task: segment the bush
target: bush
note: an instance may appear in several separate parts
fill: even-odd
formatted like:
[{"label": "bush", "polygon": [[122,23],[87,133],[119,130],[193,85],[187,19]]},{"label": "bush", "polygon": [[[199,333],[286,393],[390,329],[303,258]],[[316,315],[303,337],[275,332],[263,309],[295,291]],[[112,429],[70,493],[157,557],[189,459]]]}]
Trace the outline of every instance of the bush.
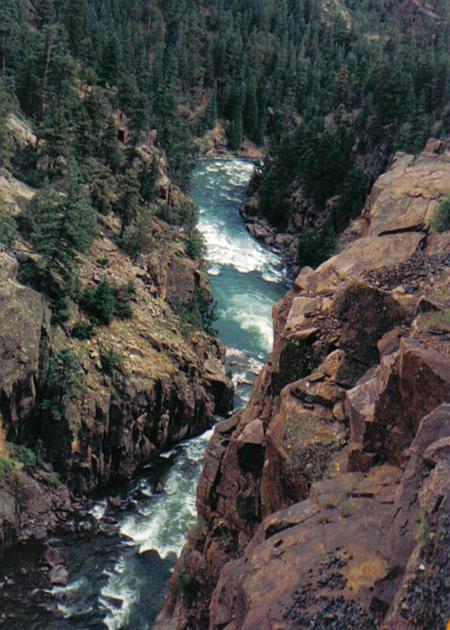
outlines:
[{"label": "bush", "polygon": [[64,419],[64,407],[66,402],[75,402],[84,390],[84,381],[85,375],[80,363],[80,358],[68,349],[63,349],[51,355],[45,380],[42,391],[41,408],[41,413],[47,415],[53,420],[58,421]]},{"label": "bush", "polygon": [[131,318],[133,313],[129,303],[131,296],[135,294],[136,290],[135,284],[131,282],[120,287],[113,286],[106,277],[98,285],[85,288],[82,292],[80,300],[80,304],[82,308],[89,316],[92,325],[109,325],[114,317],[125,319]]},{"label": "bush", "polygon": [[27,468],[35,468],[38,463],[38,458],[36,454],[29,448],[22,445],[13,447],[14,458],[21,463]]},{"label": "bush", "polygon": [[450,230],[450,197],[445,200],[439,204],[439,206],[435,209],[432,221],[432,225],[438,232],[442,232]]},{"label": "bush", "polygon": [[77,339],[84,340],[88,340],[92,338],[96,333],[96,329],[95,325],[90,322],[80,320],[80,321],[76,322],[72,329],[71,336]]},{"label": "bush", "polygon": [[334,252],[336,245],[336,240],[333,228],[330,222],[327,222],[321,230],[309,229],[303,232],[300,237],[297,258],[297,262],[300,267],[309,266],[315,268],[330,257]]},{"label": "bush", "polygon": [[123,356],[112,348],[108,348],[106,351],[101,353],[100,358],[101,363],[102,367],[104,373],[111,377],[118,371],[123,372],[124,371]]},{"label": "bush", "polygon": [[192,233],[187,242],[186,247],[186,253],[192,260],[196,260],[201,258],[205,256],[206,252],[206,247],[204,239],[202,234],[195,228]]},{"label": "bush", "polygon": [[10,458],[4,455],[0,455],[0,480],[4,479],[5,478],[11,474],[15,467],[14,461]]},{"label": "bush", "polygon": [[154,247],[154,237],[151,231],[151,226],[150,221],[152,216],[150,211],[146,210],[147,211],[140,212],[135,222],[127,227],[123,236],[120,240],[120,245],[134,262],[141,254],[144,255],[149,254]]},{"label": "bush", "polygon": [[45,473],[42,475],[43,479],[44,482],[48,485],[52,487],[56,487],[60,485],[61,482],[58,473],[54,472],[49,472],[51,473]]},{"label": "bush", "polygon": [[8,247],[12,246],[18,235],[17,226],[15,219],[5,214],[0,205],[0,242]]}]

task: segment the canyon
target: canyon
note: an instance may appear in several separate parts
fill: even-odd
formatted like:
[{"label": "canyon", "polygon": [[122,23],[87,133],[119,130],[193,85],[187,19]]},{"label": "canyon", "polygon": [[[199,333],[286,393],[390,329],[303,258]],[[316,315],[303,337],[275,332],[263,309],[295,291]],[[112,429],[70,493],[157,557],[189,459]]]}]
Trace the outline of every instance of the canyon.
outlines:
[{"label": "canyon", "polygon": [[432,219],[436,208],[450,193],[450,150],[443,142],[430,140],[424,152],[416,157],[398,152],[387,172],[377,180],[360,217],[347,228],[340,252],[316,269],[303,268],[285,297],[273,308],[275,347],[255,386],[248,406],[214,428],[197,491],[198,521],[179,560],[167,601],[155,626],[158,630],[180,628],[220,630],[306,628],[379,628],[406,630],[443,627],[448,620],[449,537],[450,343],[450,232],[437,233]]}]

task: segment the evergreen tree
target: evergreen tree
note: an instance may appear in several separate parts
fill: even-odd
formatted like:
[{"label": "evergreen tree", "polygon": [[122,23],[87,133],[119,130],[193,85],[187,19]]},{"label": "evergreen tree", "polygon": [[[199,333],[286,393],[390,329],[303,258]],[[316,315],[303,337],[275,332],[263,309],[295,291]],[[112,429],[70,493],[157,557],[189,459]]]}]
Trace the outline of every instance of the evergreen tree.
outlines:
[{"label": "evergreen tree", "polygon": [[26,214],[31,242],[40,256],[37,265],[40,281],[49,292],[52,299],[71,294],[74,286],[74,274],[78,261],[78,255],[88,249],[95,235],[95,213],[72,175],[73,179],[70,183],[68,193],[64,194],[52,188],[48,184],[44,186],[34,200]]},{"label": "evergreen tree", "polygon": [[139,176],[137,172],[134,168],[128,168],[120,185],[121,194],[117,205],[116,210],[121,222],[121,226],[120,237],[123,237],[126,229],[137,217],[141,206],[140,185]]}]

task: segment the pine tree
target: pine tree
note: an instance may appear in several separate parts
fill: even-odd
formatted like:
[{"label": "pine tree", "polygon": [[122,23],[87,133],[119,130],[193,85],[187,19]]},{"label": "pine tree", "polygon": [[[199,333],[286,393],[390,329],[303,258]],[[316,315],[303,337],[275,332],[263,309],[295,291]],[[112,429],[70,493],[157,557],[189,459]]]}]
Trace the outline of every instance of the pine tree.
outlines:
[{"label": "pine tree", "polygon": [[258,140],[258,132],[259,116],[256,85],[256,81],[252,79],[249,83],[247,91],[244,109],[243,120],[244,130],[246,134],[251,140]]},{"label": "pine tree", "polygon": [[18,66],[22,49],[22,22],[20,10],[17,0],[3,0],[0,4],[0,70],[4,72],[11,72]]},{"label": "pine tree", "polygon": [[126,229],[136,218],[138,215],[141,204],[139,175],[134,168],[129,168],[125,173],[123,180],[120,187],[121,194],[117,205],[116,210],[121,222],[121,228],[120,237],[123,237]]},{"label": "pine tree", "polygon": [[95,235],[96,220],[94,211],[82,192],[73,175],[67,195],[57,191],[47,184],[38,193],[26,214],[29,225],[30,239],[34,247],[40,256],[38,262],[38,272],[41,281],[50,294],[54,298],[71,294],[75,271],[80,253],[87,251]]},{"label": "pine tree", "polygon": [[14,102],[10,95],[10,88],[8,91],[8,80],[0,75],[0,167],[8,167],[14,152],[14,143],[8,125],[8,118],[14,107]]}]

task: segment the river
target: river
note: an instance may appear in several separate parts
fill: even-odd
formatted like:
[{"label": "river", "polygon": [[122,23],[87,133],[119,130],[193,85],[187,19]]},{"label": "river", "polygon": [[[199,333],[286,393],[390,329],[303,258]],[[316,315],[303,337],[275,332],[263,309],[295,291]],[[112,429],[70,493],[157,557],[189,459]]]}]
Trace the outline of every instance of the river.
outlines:
[{"label": "river", "polygon": [[[188,530],[196,519],[195,492],[205,450],[212,431],[186,442],[163,454],[143,469],[131,482],[115,487],[115,494],[122,500],[117,527],[110,527],[106,499],[100,500],[92,507],[91,513],[99,523],[100,532],[95,535],[71,535],[52,540],[52,546],[62,552],[70,577],[67,587],[53,587],[44,603],[38,600],[17,611],[7,627],[15,630],[19,628],[57,630],[73,628],[103,630],[145,630],[150,628],[163,602],[176,557],[185,542]],[[262,246],[248,234],[238,211],[245,197],[245,191],[253,169],[252,162],[239,159],[207,159],[199,161],[194,172],[192,196],[199,209],[199,227],[206,240],[208,269],[217,307],[216,329],[228,349],[226,361],[236,386],[235,409],[243,406],[249,398],[252,383],[267,358],[272,346],[272,306],[285,292],[284,275],[279,257]],[[58,618],[49,608],[57,610]]]}]

